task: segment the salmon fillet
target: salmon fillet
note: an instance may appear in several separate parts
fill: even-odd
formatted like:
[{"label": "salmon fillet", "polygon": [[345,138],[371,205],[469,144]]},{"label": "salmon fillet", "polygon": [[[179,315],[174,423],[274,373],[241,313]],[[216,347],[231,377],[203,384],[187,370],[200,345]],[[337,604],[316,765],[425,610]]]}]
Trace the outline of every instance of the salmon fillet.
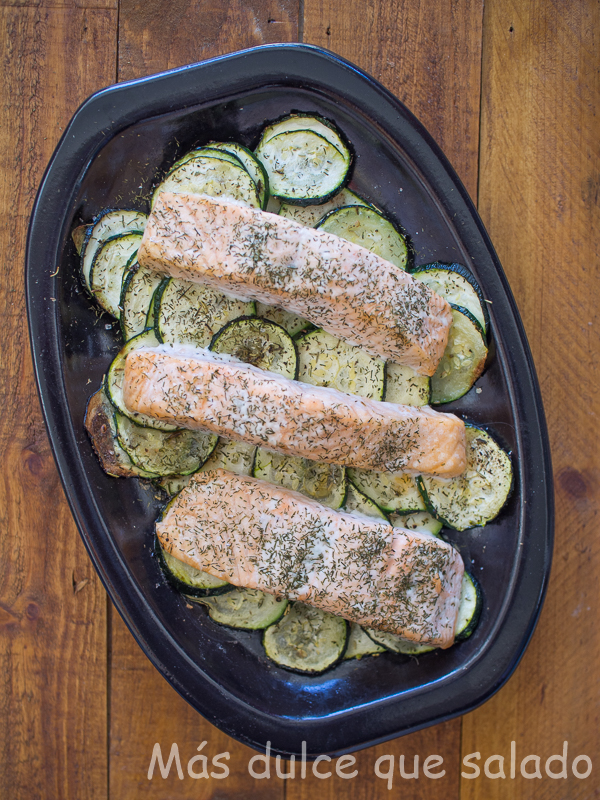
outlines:
[{"label": "salmon fillet", "polygon": [[419,374],[433,375],[445,349],[452,320],[450,307],[445,300],[406,272],[364,248],[325,232],[303,227],[292,220],[218,198],[164,192],[160,195],[148,220],[138,254],[140,266],[219,289],[241,298],[257,300],[287,309],[305,318],[337,337],[362,347],[372,355],[410,366]]},{"label": "salmon fillet", "polygon": [[389,631],[411,642],[427,643],[445,648],[453,643],[464,567],[460,554],[449,544],[432,536],[395,528],[385,523],[331,510],[300,494],[255,479],[219,470],[196,474],[169,507],[165,517],[155,525],[159,541],[168,553],[192,566],[234,584],[301,601],[360,624]]},{"label": "salmon fillet", "polygon": [[304,384],[209,351],[178,345],[162,345],[155,348],[141,348],[131,351],[126,358],[123,395],[127,408],[182,427],[210,431],[225,437],[263,446],[284,454],[301,456],[320,462],[377,470],[417,472],[451,477],[461,474],[466,467],[465,424],[456,416],[424,408],[396,405],[345,394],[334,389]]}]

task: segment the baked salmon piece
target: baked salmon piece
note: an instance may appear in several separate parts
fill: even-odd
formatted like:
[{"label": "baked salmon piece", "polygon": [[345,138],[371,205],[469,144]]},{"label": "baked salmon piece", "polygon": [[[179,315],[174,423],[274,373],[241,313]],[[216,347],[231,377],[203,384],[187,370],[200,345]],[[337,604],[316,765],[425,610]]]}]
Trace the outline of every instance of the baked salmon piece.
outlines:
[{"label": "baked salmon piece", "polygon": [[402,406],[345,394],[335,389],[304,384],[209,351],[181,345],[163,345],[153,348],[139,348],[126,355],[123,396],[127,408],[185,428],[204,430],[229,438],[263,446],[288,455],[302,456],[320,462],[377,470],[408,471],[452,477],[461,474],[466,467],[465,425],[457,416],[421,407]]},{"label": "baked salmon piece", "polygon": [[219,289],[240,298],[254,299],[287,309],[307,319],[331,334],[363,348],[372,355],[410,366],[421,375],[433,375],[445,349],[452,320],[450,307],[445,300],[406,272],[364,248],[332,234],[304,227],[289,219],[218,198],[164,192],[158,198],[148,221],[138,253],[138,263],[153,270]]},{"label": "baked salmon piece", "polygon": [[159,541],[167,552],[192,566],[234,584],[301,601],[360,624],[392,632],[411,642],[425,643],[446,648],[453,643],[464,568],[460,554],[448,543],[426,534],[395,528],[379,521],[332,510],[300,494],[245,476],[218,470],[197,474],[169,506],[164,518],[155,525]]}]

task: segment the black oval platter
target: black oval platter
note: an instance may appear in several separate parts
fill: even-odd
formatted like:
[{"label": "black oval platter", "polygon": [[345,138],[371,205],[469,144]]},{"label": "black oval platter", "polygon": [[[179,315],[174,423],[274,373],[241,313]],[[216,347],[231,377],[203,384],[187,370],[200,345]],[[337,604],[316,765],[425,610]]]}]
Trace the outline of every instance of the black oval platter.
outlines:
[{"label": "black oval platter", "polygon": [[[490,697],[510,676],[530,639],[541,607],[550,568],[553,532],[553,503],[549,449],[540,394],[528,345],[507,281],[479,217],[455,173],[424,127],[381,85],[344,60],[312,46],[293,44],[262,46],[103,90],[86,101],[76,112],[53,155],[37,196],[29,231],[26,274],[30,335],[40,397],[62,483],[85,545],[109,595],[146,655],[177,691],[206,718],[232,736],[262,751],[270,740],[273,753],[298,754],[305,740],[309,755],[347,753],[465,713]],[[433,261],[462,262],[474,272],[490,304],[493,346],[487,370],[467,396],[445,408],[488,428],[512,454],[516,478],[511,499],[498,518],[487,526],[451,536],[483,587],[485,601],[481,622],[471,639],[417,660],[391,655],[347,661],[316,678],[285,672],[265,657],[258,634],[218,627],[198,608],[191,608],[164,580],[152,552],[153,522],[160,508],[153,489],[134,479],[113,479],[102,473],[83,428],[85,405],[119,347],[118,324],[97,315],[79,287],[77,257],[70,235],[73,228],[108,207],[147,209],[153,183],[186,149],[213,139],[232,139],[254,147],[265,122],[294,110],[315,111],[336,122],[353,146],[356,157],[351,186],[401,223],[413,239],[417,265]]]}]

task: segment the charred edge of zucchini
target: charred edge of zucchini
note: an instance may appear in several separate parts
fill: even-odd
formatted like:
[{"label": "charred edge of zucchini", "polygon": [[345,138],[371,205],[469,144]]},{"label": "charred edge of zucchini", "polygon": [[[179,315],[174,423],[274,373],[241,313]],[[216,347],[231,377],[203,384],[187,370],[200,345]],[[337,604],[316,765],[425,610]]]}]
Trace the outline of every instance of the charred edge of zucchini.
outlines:
[{"label": "charred edge of zucchini", "polygon": [[[154,553],[163,574],[168,583],[177,591],[182,594],[197,598],[207,597],[225,593],[234,588],[231,584],[225,583],[221,586],[206,588],[194,587],[178,579],[171,571],[168,566],[164,556],[164,552],[157,535],[155,533],[154,540]],[[176,498],[175,495],[163,509],[156,521],[160,522]]]},{"label": "charred edge of zucchini", "polygon": [[84,426],[90,438],[95,453],[103,470],[111,477],[135,477],[152,480],[155,476],[151,473],[142,470],[133,463],[126,452],[121,448],[117,438],[114,416],[114,407],[106,395],[103,386],[88,399],[84,421]]},{"label": "charred edge of zucchini", "polygon": [[491,323],[488,308],[480,286],[473,274],[467,267],[459,263],[455,262],[450,263],[446,262],[432,262],[424,265],[414,266],[411,270],[412,273],[417,273],[423,271],[437,270],[457,273],[467,281],[475,291],[480,301],[486,329],[485,333],[489,333]]},{"label": "charred edge of zucchini", "polygon": [[[262,328],[274,330],[288,346],[291,346],[293,354],[295,358],[295,367],[293,376],[286,373],[280,373],[291,379],[297,379],[299,366],[298,350],[294,338],[279,324],[271,320],[255,315],[243,315],[228,322],[219,330],[214,334],[208,347],[209,351],[221,352],[215,349],[219,341],[226,332],[247,322],[249,326],[256,325],[259,329]],[[267,370],[254,360],[237,359],[262,369]],[[276,372],[276,370],[269,370]]]},{"label": "charred edge of zucchini", "polygon": [[[466,581],[470,581],[472,585],[475,595],[474,602],[470,603],[472,609],[468,617],[463,606],[462,596],[459,608],[459,619],[457,620],[457,630],[455,636],[457,642],[464,641],[470,637],[478,625],[481,615],[483,607],[483,596],[480,584],[472,573],[465,571],[463,579],[463,588]],[[465,622],[460,619],[462,610]],[[458,628],[458,624],[462,624],[462,628]]]}]

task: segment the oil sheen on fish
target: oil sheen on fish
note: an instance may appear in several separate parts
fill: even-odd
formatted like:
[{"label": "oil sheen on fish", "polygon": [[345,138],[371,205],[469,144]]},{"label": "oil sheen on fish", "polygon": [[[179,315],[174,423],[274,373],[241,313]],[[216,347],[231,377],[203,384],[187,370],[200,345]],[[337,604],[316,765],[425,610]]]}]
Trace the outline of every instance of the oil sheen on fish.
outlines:
[{"label": "oil sheen on fish", "polygon": [[464,567],[460,554],[449,544],[430,535],[399,529],[377,520],[334,511],[302,495],[252,478],[218,470],[197,474],[170,505],[162,521],[156,523],[157,536],[165,550],[186,563],[233,584],[299,600],[355,622],[395,633],[409,641],[449,647],[453,642]]},{"label": "oil sheen on fish", "polygon": [[406,272],[366,249],[332,234],[301,226],[292,220],[219,198],[165,192],[160,195],[148,220],[138,255],[140,265],[174,276],[220,289],[237,297],[253,299],[292,311],[332,334],[364,349],[372,355],[410,366],[419,374],[433,375],[445,349],[452,320],[450,308],[445,300]]},{"label": "oil sheen on fish", "polygon": [[260,445],[285,454],[302,456],[316,461],[375,470],[408,471],[451,477],[461,474],[466,467],[465,424],[456,416],[431,410],[387,403],[346,394],[333,389],[304,384],[209,351],[185,346],[162,345],[154,348],[140,348],[129,353],[126,360],[123,388],[125,405],[130,409],[185,428],[205,430],[232,439]]}]

